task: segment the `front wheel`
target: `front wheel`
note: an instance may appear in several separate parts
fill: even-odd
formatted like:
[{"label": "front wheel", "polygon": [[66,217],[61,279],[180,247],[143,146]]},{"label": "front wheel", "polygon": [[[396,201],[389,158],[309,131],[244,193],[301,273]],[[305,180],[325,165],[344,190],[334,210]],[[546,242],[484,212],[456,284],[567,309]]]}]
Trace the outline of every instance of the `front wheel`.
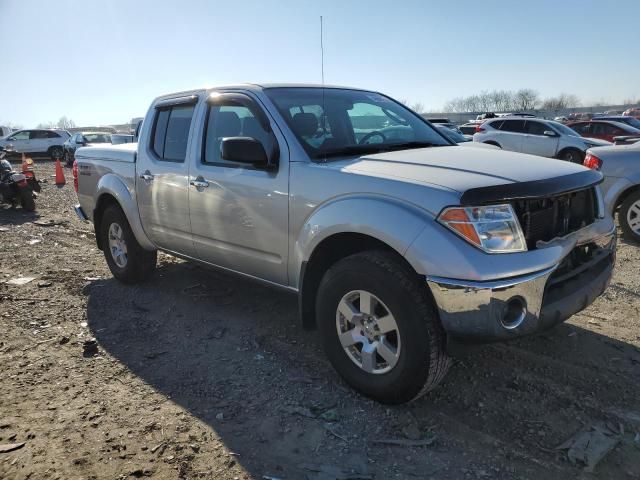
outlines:
[{"label": "front wheel", "polygon": [[73,162],[71,159],[71,157],[68,151],[65,151],[64,154],[64,160],[67,167],[71,167]]},{"label": "front wheel", "polygon": [[61,147],[55,146],[57,147],[52,147],[50,150],[50,154],[51,160],[58,160],[62,159],[63,155],[63,150]]},{"label": "front wheel", "polygon": [[20,188],[20,202],[22,209],[26,211],[31,212],[35,211],[36,205],[35,207],[35,202],[32,190],[29,188]]},{"label": "front wheel", "polygon": [[396,404],[414,400],[435,387],[445,375],[451,362],[445,351],[445,336],[426,286],[410,268],[387,252],[371,251],[356,254],[341,260],[328,270],[320,284],[317,297],[316,311],[325,351],[334,368],[356,390],[383,403]]},{"label": "front wheel", "polygon": [[157,259],[157,251],[147,251],[142,248],[135,237],[124,213],[118,206],[112,205],[105,210],[100,227],[101,243],[107,263],[114,277],[125,283],[136,283],[144,280],[153,274]]},{"label": "front wheel", "polygon": [[640,189],[628,195],[620,207],[618,220],[623,231],[624,238],[628,241],[631,241],[636,243],[640,243]]}]

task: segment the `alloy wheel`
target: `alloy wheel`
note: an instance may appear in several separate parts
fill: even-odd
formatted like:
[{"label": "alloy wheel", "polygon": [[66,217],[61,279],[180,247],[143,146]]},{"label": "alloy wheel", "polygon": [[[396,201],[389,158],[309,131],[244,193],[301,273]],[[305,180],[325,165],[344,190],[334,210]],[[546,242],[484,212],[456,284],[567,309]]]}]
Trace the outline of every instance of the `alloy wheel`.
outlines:
[{"label": "alloy wheel", "polygon": [[125,268],[127,264],[127,246],[125,241],[122,227],[116,223],[111,223],[108,233],[108,244],[112,258],[118,267]]},{"label": "alloy wheel", "polygon": [[363,290],[355,290],[343,296],[338,305],[336,313],[336,326],[339,340],[346,354],[356,365],[367,373],[378,374],[386,373],[393,369],[397,363],[400,355],[401,345],[399,328],[392,313],[380,299],[371,293]]}]

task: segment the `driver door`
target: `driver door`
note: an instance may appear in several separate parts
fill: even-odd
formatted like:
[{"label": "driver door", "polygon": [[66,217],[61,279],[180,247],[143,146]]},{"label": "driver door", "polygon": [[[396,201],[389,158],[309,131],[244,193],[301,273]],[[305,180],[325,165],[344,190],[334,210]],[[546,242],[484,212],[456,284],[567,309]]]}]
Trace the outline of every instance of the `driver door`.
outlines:
[{"label": "driver door", "polygon": [[[189,170],[189,211],[193,242],[198,258],[218,266],[283,285],[287,284],[289,175],[288,148],[284,139],[257,101],[247,95],[239,93],[221,93],[208,102],[204,114],[204,131],[200,132],[201,146]],[[276,171],[268,171],[250,165],[237,163],[221,158],[221,141],[229,137],[251,137],[261,142],[269,155],[279,151],[279,164]]]}]

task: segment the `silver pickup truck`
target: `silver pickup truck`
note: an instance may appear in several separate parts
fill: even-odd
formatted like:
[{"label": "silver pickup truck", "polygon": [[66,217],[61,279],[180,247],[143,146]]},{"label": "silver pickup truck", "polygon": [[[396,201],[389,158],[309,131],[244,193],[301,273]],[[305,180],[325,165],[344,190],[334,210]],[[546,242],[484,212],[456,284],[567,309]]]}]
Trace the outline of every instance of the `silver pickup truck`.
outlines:
[{"label": "silver pickup truck", "polygon": [[327,355],[335,368],[357,391],[388,404],[413,400],[438,385],[449,368],[449,342],[506,340],[542,331],[588,306],[609,284],[615,257],[614,222],[604,207],[598,185],[602,180],[601,173],[567,162],[502,151],[457,146],[440,134],[431,124],[395,100],[376,92],[344,88],[292,85],[241,85],[181,92],[156,98],[146,115],[137,144],[82,148],[77,151],[78,215],[94,222],[97,241],[115,278],[131,284],[153,275],[158,250],[284,288],[298,295],[301,321],[306,328],[319,329]]}]

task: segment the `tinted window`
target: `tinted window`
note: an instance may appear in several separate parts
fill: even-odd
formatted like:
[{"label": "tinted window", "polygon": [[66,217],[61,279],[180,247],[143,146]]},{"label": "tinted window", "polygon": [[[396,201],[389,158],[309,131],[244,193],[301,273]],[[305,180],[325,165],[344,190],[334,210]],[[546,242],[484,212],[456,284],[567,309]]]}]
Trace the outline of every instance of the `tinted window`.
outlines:
[{"label": "tinted window", "polygon": [[35,130],[30,132],[30,139],[47,139],[48,137],[48,132],[46,131],[39,130]]},{"label": "tinted window", "polygon": [[22,131],[14,134],[10,137],[10,140],[27,140],[29,139],[30,135],[29,131]]},{"label": "tinted window", "polygon": [[46,133],[47,138],[60,138],[60,135],[55,132],[49,131],[44,132]]},{"label": "tinted window", "polygon": [[153,144],[153,150],[158,157],[164,158],[164,145],[165,139],[168,120],[172,109],[157,110],[154,127]]},{"label": "tinted window", "polygon": [[495,129],[500,130],[504,122],[503,120],[499,120],[497,121],[493,121],[487,124],[491,127]]},{"label": "tinted window", "polygon": [[505,120],[500,129],[500,130],[510,132],[523,133],[524,129],[525,121],[523,120]]},{"label": "tinted window", "polygon": [[186,153],[189,131],[194,110],[194,105],[178,106],[172,107],[167,126],[163,158],[167,160],[180,161],[184,161]]},{"label": "tinted window", "polygon": [[232,103],[225,105],[213,105],[209,107],[204,142],[204,150],[203,163],[237,165],[247,166],[221,158],[221,143],[224,138],[233,137],[250,137],[260,141],[267,152],[273,141],[271,133],[265,130],[253,111],[247,106]]},{"label": "tinted window", "polygon": [[544,124],[540,122],[532,121],[527,121],[526,124],[526,132],[529,134],[536,135],[540,135],[540,136],[544,135],[544,131],[548,130],[548,127]]},{"label": "tinted window", "polygon": [[591,126],[587,123],[579,123],[575,124],[571,124],[570,127],[572,129],[581,135],[585,135],[589,133],[589,126]]}]

